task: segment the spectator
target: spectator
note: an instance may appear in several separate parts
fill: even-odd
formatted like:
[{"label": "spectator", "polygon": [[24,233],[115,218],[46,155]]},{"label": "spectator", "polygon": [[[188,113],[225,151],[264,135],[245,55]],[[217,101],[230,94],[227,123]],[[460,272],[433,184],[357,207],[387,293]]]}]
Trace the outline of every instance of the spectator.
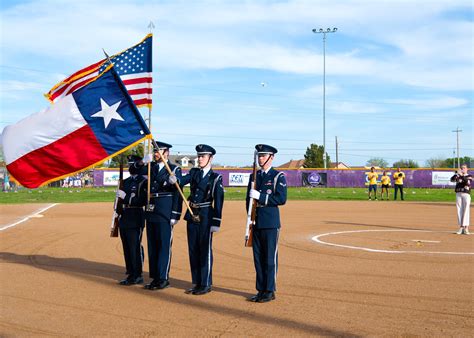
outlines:
[{"label": "spectator", "polygon": [[367,176],[369,182],[368,199],[371,200],[371,192],[373,191],[374,200],[377,200],[377,181],[378,175],[379,174],[375,173],[375,167],[371,167],[371,171]]},{"label": "spectator", "polygon": [[394,200],[397,200],[397,194],[398,190],[400,190],[400,194],[401,200],[404,200],[403,187],[405,175],[403,172],[401,172],[400,168],[397,168],[397,170],[394,174],[393,176],[395,181],[394,184],[394,189],[395,187],[394,194]]},{"label": "spectator", "polygon": [[459,229],[455,234],[462,234],[469,235],[470,215],[470,204],[471,200],[470,191],[472,180],[472,176],[468,172],[468,168],[466,164],[463,164],[459,170],[451,177],[451,181],[456,183],[455,189],[456,195],[456,202],[458,219]]},{"label": "spectator", "polygon": [[383,195],[385,190],[386,196],[386,200],[389,200],[389,188],[391,183],[391,179],[390,178],[387,174],[386,171],[383,171],[383,174],[381,178],[381,200],[384,200],[384,196]]},{"label": "spectator", "polygon": [[7,192],[10,191],[10,181],[8,172],[5,170],[4,174],[3,183],[3,191]]}]

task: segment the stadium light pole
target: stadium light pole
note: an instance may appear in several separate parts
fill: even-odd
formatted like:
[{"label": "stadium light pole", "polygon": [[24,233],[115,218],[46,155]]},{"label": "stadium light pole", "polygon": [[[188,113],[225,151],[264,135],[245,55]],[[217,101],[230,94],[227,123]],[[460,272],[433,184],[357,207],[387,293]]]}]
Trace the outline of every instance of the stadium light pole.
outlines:
[{"label": "stadium light pole", "polygon": [[324,168],[327,169],[326,143],[325,122],[325,67],[325,56],[326,34],[329,33],[335,33],[337,30],[337,28],[328,28],[325,30],[322,28],[316,29],[316,28],[311,31],[316,34],[323,34],[323,141],[324,155],[323,153]]},{"label": "stadium light pole", "polygon": [[[460,127],[457,127],[457,129],[452,131],[452,132],[456,132],[457,136],[457,167],[460,168],[460,163],[459,146],[459,133],[463,131],[458,128]],[[454,162],[454,159],[453,160]]]}]

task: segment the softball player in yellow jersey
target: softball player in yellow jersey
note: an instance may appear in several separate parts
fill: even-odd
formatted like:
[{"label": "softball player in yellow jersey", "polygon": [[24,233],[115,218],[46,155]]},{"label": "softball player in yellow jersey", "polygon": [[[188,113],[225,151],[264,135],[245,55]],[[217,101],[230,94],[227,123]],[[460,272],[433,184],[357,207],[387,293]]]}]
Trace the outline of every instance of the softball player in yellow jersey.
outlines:
[{"label": "softball player in yellow jersey", "polygon": [[400,192],[401,200],[404,200],[403,187],[403,186],[405,175],[403,172],[401,172],[400,168],[397,168],[397,170],[393,175],[394,181],[394,200],[398,199],[397,198],[397,191],[399,190]]},{"label": "softball player in yellow jersey", "polygon": [[386,200],[389,200],[389,188],[391,183],[391,179],[390,178],[387,174],[385,170],[381,178],[381,200],[384,200],[384,196],[383,195],[385,190],[386,196]]},{"label": "softball player in yellow jersey", "polygon": [[374,200],[377,200],[377,182],[378,174],[374,172],[375,168],[373,167],[371,167],[371,171],[372,172],[368,173],[367,177],[369,181],[369,185],[368,196],[369,200],[371,200],[371,193],[373,190]]}]

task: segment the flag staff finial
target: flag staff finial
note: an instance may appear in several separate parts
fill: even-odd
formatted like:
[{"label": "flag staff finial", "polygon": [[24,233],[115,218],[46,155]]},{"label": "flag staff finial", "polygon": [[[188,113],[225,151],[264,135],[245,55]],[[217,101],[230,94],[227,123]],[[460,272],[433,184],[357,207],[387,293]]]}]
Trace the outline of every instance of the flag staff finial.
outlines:
[{"label": "flag staff finial", "polygon": [[148,27],[150,31],[151,34],[152,32],[155,27],[154,23],[152,22],[154,21],[150,21],[149,25],[148,26]]},{"label": "flag staff finial", "polygon": [[102,48],[103,51],[109,63],[113,66],[113,64],[109,56],[106,52],[104,48]]}]

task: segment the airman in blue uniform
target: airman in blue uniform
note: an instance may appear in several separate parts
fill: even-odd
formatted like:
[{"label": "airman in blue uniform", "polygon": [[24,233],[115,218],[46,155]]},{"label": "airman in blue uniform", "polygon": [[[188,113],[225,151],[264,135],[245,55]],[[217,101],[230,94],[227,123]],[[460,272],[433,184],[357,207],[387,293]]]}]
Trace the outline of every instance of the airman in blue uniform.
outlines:
[{"label": "airman in blue uniform", "polygon": [[224,191],[222,181],[222,176],[214,172],[211,168],[211,163],[216,151],[210,146],[201,144],[196,146],[199,168],[192,168],[187,175],[182,177],[180,184],[183,186],[189,183],[191,192],[188,200],[194,215],[191,215],[188,210],[185,216],[187,223],[187,232],[189,255],[193,287],[185,292],[195,295],[202,295],[211,291],[213,258],[212,245],[213,233],[219,231],[221,222],[224,198]]},{"label": "airman in blue uniform", "polygon": [[277,153],[277,149],[271,146],[262,144],[257,144],[256,148],[258,156],[258,163],[262,170],[257,170],[256,189],[251,189],[251,183],[253,180],[253,175],[251,175],[247,191],[247,209],[250,205],[250,199],[257,199],[257,204],[255,224],[253,228],[253,240],[252,244],[253,250],[254,262],[256,273],[256,289],[259,292],[248,300],[261,303],[271,301],[275,299],[276,284],[276,278],[278,267],[278,241],[281,224],[278,206],[286,204],[287,195],[287,186],[286,179],[283,173],[272,168],[273,156]]},{"label": "airman in blue uniform", "polygon": [[[163,289],[169,287],[169,275],[171,260],[171,250],[173,238],[173,228],[178,222],[181,216],[182,204],[182,200],[174,183],[181,178],[181,168],[168,162],[169,150],[173,145],[162,142],[155,142],[156,148],[154,149],[156,162],[150,162],[150,202],[147,207],[146,216],[147,223],[146,227],[147,235],[149,267],[149,273],[152,281],[144,287],[150,290]],[[167,161],[173,175],[169,174],[165,167],[163,160]]]},{"label": "airman in blue uniform", "polygon": [[119,220],[119,230],[122,243],[126,267],[126,271],[127,277],[118,283],[122,285],[130,285],[143,283],[142,270],[143,266],[144,252],[141,244],[143,229],[145,224],[144,207],[146,203],[146,179],[143,175],[143,164],[140,157],[133,155],[128,155],[130,177],[123,181],[123,189],[117,191],[117,196],[123,200],[123,212]]}]

